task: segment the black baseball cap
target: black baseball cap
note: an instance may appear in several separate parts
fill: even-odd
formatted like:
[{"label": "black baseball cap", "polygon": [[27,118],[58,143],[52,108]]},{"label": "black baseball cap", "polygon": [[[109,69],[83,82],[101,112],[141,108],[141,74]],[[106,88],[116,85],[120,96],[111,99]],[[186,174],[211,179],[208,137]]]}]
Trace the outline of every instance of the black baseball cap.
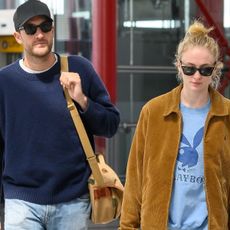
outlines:
[{"label": "black baseball cap", "polygon": [[47,18],[48,20],[53,21],[51,17],[50,11],[46,4],[38,0],[27,0],[27,1],[19,6],[16,10],[13,17],[14,25],[16,31],[18,30],[20,26],[24,25],[28,20],[36,16],[43,16]]}]

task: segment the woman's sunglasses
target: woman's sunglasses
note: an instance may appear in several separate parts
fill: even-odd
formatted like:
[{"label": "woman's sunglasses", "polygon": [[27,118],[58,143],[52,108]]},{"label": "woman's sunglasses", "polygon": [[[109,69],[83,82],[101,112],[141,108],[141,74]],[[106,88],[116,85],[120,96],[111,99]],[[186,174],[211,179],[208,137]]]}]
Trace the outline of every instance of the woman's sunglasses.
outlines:
[{"label": "woman's sunglasses", "polygon": [[182,63],[181,61],[181,66],[182,70],[185,75],[190,76],[194,75],[197,72],[195,71],[199,71],[200,75],[207,77],[212,75],[213,71],[216,68],[214,67],[202,67],[198,68],[194,66],[186,66],[182,64]]},{"label": "woman's sunglasses", "polygon": [[36,32],[38,27],[39,28],[40,28],[42,32],[46,33],[51,31],[52,29],[52,21],[45,21],[38,25],[34,25],[34,24],[27,23],[24,25],[20,27],[19,26],[19,30],[25,30],[26,34],[29,35],[34,35]]}]

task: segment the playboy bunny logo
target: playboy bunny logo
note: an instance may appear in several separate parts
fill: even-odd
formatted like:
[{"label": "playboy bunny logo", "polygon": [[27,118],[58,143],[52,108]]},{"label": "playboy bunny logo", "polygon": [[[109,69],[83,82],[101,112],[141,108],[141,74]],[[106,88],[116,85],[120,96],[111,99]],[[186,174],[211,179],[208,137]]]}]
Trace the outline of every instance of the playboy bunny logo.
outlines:
[{"label": "playboy bunny logo", "polygon": [[181,143],[187,145],[179,148],[179,152],[177,160],[182,163],[182,167],[187,166],[190,168],[191,167],[196,165],[198,161],[198,153],[196,149],[199,144],[201,143],[203,136],[204,127],[201,127],[195,135],[193,141],[193,145],[190,144],[186,137],[182,134]]}]

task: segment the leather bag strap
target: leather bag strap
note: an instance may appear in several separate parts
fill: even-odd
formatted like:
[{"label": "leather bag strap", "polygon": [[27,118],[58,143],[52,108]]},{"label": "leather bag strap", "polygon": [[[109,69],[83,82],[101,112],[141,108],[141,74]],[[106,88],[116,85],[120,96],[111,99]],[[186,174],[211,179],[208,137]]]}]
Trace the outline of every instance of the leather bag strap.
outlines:
[{"label": "leather bag strap", "polygon": [[[70,112],[72,119],[80,139],[89,164],[92,171],[92,173],[98,185],[99,186],[103,186],[104,184],[103,176],[102,176],[98,163],[96,156],[93,150],[91,145],[87,134],[85,128],[78,111],[75,105],[66,88],[64,88],[64,92],[67,103],[67,107]],[[68,57],[66,56],[61,56],[61,72],[68,72]]]}]

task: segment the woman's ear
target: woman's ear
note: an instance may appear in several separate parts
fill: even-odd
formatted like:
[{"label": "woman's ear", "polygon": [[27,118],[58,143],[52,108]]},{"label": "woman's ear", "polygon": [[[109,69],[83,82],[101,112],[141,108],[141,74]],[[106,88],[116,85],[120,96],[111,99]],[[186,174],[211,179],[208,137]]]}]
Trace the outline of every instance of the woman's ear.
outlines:
[{"label": "woman's ear", "polygon": [[181,65],[180,61],[178,59],[175,64],[176,68],[179,69]]}]

